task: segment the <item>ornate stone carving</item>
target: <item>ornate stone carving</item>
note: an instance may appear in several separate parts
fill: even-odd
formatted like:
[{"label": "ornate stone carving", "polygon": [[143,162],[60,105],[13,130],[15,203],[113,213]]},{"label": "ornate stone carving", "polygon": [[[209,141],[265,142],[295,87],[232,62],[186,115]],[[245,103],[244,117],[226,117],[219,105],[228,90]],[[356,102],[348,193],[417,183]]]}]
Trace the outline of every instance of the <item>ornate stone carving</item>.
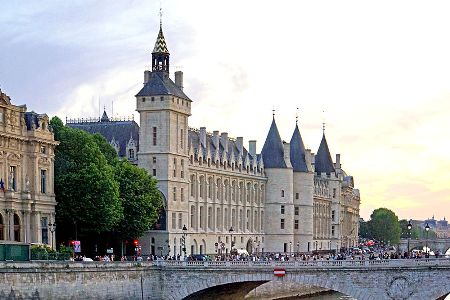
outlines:
[{"label": "ornate stone carving", "polygon": [[41,157],[40,159],[39,157],[38,163],[41,165],[49,165],[51,163],[49,159],[46,157]]}]

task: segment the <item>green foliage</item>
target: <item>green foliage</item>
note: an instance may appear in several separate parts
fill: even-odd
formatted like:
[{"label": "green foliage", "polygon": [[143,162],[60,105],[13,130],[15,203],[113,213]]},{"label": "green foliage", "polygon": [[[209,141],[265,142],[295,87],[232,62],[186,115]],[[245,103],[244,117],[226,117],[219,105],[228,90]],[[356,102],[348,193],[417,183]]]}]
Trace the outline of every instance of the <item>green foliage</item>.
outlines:
[{"label": "green foliage", "polygon": [[369,230],[368,223],[361,218],[359,222],[359,236],[362,238],[371,238],[371,236]]},{"label": "green foliage", "polygon": [[374,210],[370,217],[371,219],[367,222],[370,234],[373,238],[381,241],[388,242],[388,241],[392,244],[398,244],[400,237],[401,230],[398,218],[394,212],[386,208],[379,208]]},{"label": "green foliage", "polygon": [[[118,185],[114,178],[114,170],[108,163],[92,135],[80,130],[67,127],[60,128],[56,126],[55,134],[59,139],[60,144],[55,151],[55,190],[57,205],[56,209],[57,223],[69,227],[76,223],[78,227],[86,232],[100,233],[109,230],[119,222],[123,216],[123,210],[120,202]],[[58,120],[53,117],[51,124],[57,124]]]},{"label": "green foliage", "polygon": [[103,136],[97,133],[92,135],[92,137],[94,141],[97,145],[107,161],[110,165],[114,165],[118,159],[116,150],[109,144]]},{"label": "green foliage", "polygon": [[55,253],[56,251],[52,249],[52,248],[47,245],[31,245],[31,255],[41,255],[51,253]]},{"label": "green foliage", "polygon": [[162,205],[161,197],[156,185],[156,180],[150,176],[145,170],[133,165],[125,160],[120,160],[115,167],[115,177],[120,187],[120,198],[124,211],[124,216],[117,229],[123,239],[132,239],[140,237],[157,219],[159,209]]},{"label": "green foliage", "polygon": [[68,254],[69,256],[73,256],[74,252],[73,247],[69,246],[65,246],[64,244],[60,244],[59,246],[59,250],[58,252],[62,254]]}]

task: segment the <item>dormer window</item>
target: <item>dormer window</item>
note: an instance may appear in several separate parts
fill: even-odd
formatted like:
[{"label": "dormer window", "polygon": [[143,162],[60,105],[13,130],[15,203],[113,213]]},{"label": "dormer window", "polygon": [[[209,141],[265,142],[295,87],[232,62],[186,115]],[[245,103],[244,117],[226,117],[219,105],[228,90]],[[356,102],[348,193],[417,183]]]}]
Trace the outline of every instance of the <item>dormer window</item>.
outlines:
[{"label": "dormer window", "polygon": [[129,149],[128,154],[129,159],[132,160],[135,158],[135,153],[134,149]]}]

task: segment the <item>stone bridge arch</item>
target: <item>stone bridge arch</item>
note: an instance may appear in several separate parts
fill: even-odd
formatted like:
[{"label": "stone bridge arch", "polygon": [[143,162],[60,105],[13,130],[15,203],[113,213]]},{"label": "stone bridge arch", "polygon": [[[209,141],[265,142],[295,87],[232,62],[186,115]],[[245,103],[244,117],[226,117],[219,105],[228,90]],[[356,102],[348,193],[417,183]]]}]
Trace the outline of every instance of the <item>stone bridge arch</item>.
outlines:
[{"label": "stone bridge arch", "polygon": [[184,299],[191,295],[213,287],[238,283],[248,283],[257,282],[261,284],[270,281],[292,282],[325,288],[342,293],[360,300],[396,299],[438,299],[450,293],[450,285],[443,284],[450,281],[450,275],[449,268],[436,265],[395,268],[391,267],[345,268],[300,268],[287,266],[285,276],[280,278],[273,275],[273,267],[266,266],[262,267],[249,265],[241,267],[224,266],[210,266],[206,263],[203,269],[201,265],[175,268],[166,266],[161,269],[162,299]]}]

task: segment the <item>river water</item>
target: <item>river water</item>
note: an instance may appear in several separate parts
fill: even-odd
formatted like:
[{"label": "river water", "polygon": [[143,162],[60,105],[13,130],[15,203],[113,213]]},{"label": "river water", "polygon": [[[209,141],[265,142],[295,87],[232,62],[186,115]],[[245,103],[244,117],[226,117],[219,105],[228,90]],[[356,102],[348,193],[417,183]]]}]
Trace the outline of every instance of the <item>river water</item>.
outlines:
[{"label": "river water", "polygon": [[313,296],[305,298],[303,299],[314,300],[356,300],[356,299],[338,292],[331,292],[333,293],[329,293],[321,295]]}]

